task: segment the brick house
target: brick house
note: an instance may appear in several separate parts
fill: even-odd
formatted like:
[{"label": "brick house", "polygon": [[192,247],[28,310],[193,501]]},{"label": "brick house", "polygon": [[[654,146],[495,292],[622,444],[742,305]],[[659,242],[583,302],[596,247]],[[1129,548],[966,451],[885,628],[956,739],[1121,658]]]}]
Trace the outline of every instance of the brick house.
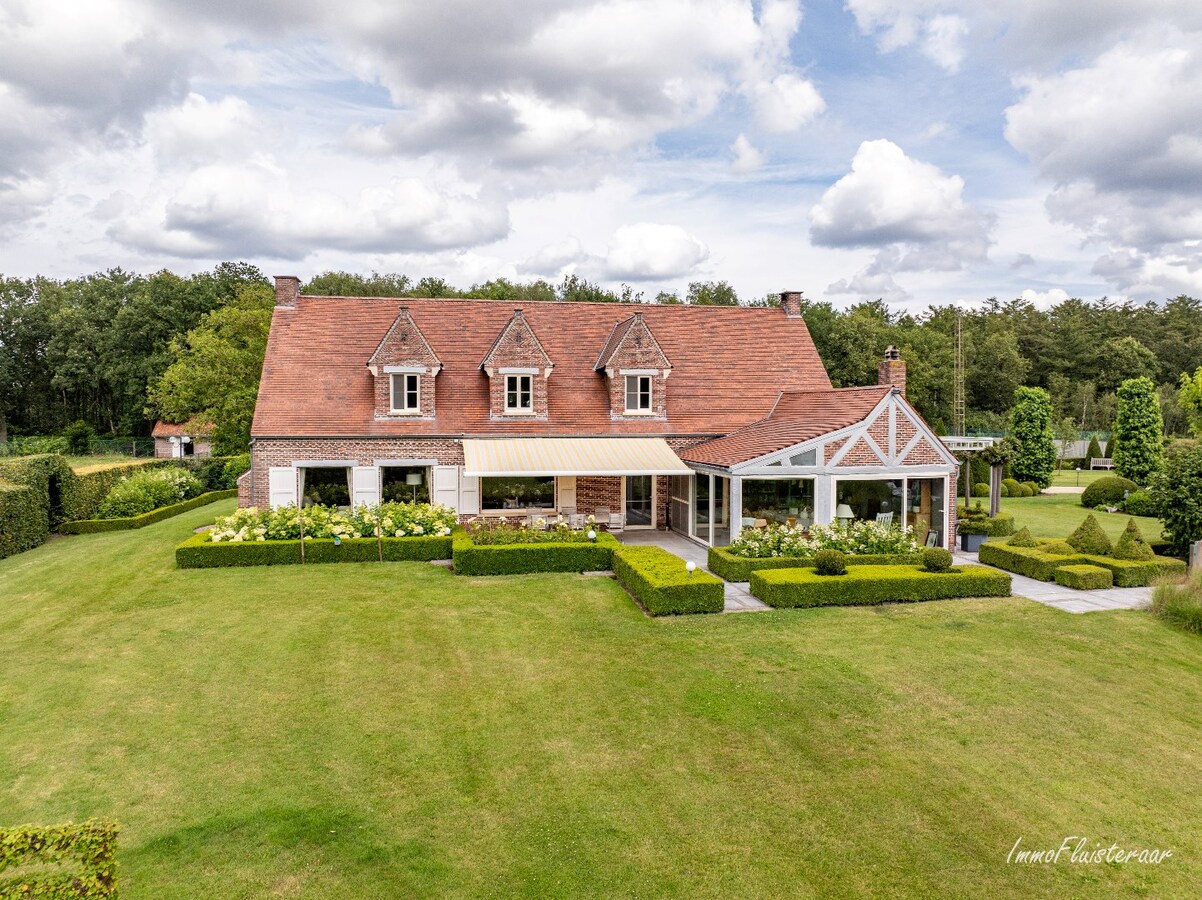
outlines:
[{"label": "brick house", "polygon": [[455,507],[462,517],[604,511],[624,515],[627,528],[671,528],[704,543],[725,544],[741,529],[779,522],[804,524],[881,517],[914,526],[934,544],[946,546],[953,527],[956,461],[905,398],[905,365],[891,348],[872,387],[833,389],[801,315],[800,293],[783,293],[781,307],[750,308],[533,302],[522,306],[487,300],[300,296],[298,278],[276,278],[276,302],[252,431],[252,470],[240,483],[241,505],[285,505],[310,496],[309,486],[332,476],[346,503],[372,503],[382,498],[428,499]]}]

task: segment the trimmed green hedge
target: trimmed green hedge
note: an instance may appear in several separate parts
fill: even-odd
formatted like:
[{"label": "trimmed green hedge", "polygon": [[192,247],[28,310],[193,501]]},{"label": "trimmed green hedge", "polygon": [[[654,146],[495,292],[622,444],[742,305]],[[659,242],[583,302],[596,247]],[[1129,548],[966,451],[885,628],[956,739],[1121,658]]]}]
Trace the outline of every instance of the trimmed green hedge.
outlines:
[{"label": "trimmed green hedge", "polygon": [[752,572],[750,588],[752,594],[774,608],[862,605],[971,597],[994,597],[1009,596],[1011,592],[1011,576],[982,566],[965,565],[940,573],[932,573],[913,566],[849,566],[847,574],[840,576],[820,576],[813,570],[800,568]]},{"label": "trimmed green hedge", "polygon": [[1054,571],[1055,582],[1060,585],[1071,588],[1085,590],[1110,588],[1113,584],[1113,576],[1110,570],[1099,566],[1084,564],[1061,566]]},{"label": "trimmed green hedge", "polygon": [[181,465],[178,461],[164,459],[118,465],[82,474],[70,473],[70,477],[63,481],[61,519],[51,521],[53,526],[63,521],[79,521],[93,518],[110,491],[121,479],[136,472]]},{"label": "trimmed green hedge", "polygon": [[[378,541],[374,538],[343,539],[337,546],[332,539],[304,539],[304,562],[309,563],[378,562],[382,551],[383,561],[431,561],[451,558],[451,537],[384,537]],[[248,541],[213,543],[206,531],[191,537],[176,548],[175,555],[177,568],[210,568],[301,564],[301,540]]]},{"label": "trimmed green hedge", "polygon": [[[709,547],[707,559],[707,568],[716,575],[729,582],[749,582],[752,572],[761,570],[791,568],[814,568],[815,557],[774,557],[750,558],[739,556],[722,547]],[[846,555],[847,565],[916,565],[922,562],[921,552],[910,554]]]},{"label": "trimmed green hedge", "polygon": [[958,533],[963,534],[971,534],[998,537],[1008,536],[1015,533],[1015,520],[1013,514],[1007,513],[999,513],[995,516],[962,516],[958,518]]},{"label": "trimmed green hedge", "polygon": [[1150,585],[1158,576],[1185,574],[1185,562],[1158,555],[1149,561],[1131,561],[1081,553],[1069,555],[1054,555],[1042,551],[1041,547],[1054,542],[1046,540],[1040,540],[1040,546],[1033,548],[1015,547],[1002,542],[987,542],[980,548],[979,561],[1018,574],[1048,582],[1055,581],[1055,571],[1064,566],[1089,565],[1103,568],[1111,571],[1115,587],[1136,587]]},{"label": "trimmed green hedge", "polygon": [[112,821],[90,820],[79,824],[71,823],[53,826],[23,826],[0,828],[0,873],[9,868],[30,867],[27,873],[0,879],[0,897],[28,897],[46,900],[88,900],[92,898],[111,898],[117,896],[117,867],[115,859],[119,827]]},{"label": "trimmed green hedge", "polygon": [[237,497],[237,489],[212,491],[182,502],[153,510],[138,516],[110,519],[91,519],[64,523],[57,529],[62,534],[84,534],[141,528],[217,501]]},{"label": "trimmed green hedge", "polygon": [[0,559],[39,546],[47,539],[49,531],[48,519],[45,505],[41,503],[38,493],[31,486],[0,481]]},{"label": "trimmed green hedge", "polygon": [[628,546],[620,545],[612,549],[612,567],[617,580],[654,616],[722,612],[724,608],[725,587],[721,580],[698,568],[690,575],[685,567],[685,561],[664,549],[656,546]]},{"label": "trimmed green hedge", "polygon": [[462,528],[455,528],[452,537],[453,568],[456,574],[471,576],[484,576],[537,573],[599,571],[611,569],[613,548],[619,545],[617,540],[607,532],[598,533],[596,542],[564,542],[482,545],[475,544]]}]

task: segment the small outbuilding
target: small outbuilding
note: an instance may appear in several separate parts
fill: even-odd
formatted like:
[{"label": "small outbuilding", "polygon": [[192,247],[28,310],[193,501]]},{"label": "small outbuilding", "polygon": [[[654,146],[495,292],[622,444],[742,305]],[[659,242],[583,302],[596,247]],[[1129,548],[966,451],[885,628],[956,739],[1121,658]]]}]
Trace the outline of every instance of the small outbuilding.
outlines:
[{"label": "small outbuilding", "polygon": [[157,421],[152,432],[156,458],[209,457],[212,452],[211,441],[213,427],[211,423],[198,426],[186,423],[175,424]]}]

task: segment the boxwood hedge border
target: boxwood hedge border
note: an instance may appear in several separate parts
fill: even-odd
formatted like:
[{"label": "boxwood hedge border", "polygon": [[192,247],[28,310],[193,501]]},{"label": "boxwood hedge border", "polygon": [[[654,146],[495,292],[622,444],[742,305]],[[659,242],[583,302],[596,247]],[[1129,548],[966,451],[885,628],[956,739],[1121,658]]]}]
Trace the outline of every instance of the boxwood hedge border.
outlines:
[{"label": "boxwood hedge border", "polygon": [[58,532],[66,534],[88,534],[141,528],[217,501],[236,497],[238,492],[234,489],[209,492],[179,503],[159,508],[137,516],[108,519],[90,519],[64,523],[58,527]]},{"label": "boxwood hedge border", "polygon": [[613,549],[620,545],[615,537],[606,532],[599,533],[595,542],[558,542],[503,544],[476,544],[463,528],[455,528],[452,537],[453,569],[456,575],[475,576],[488,576],[543,573],[602,571],[611,570]]},{"label": "boxwood hedge border", "polygon": [[849,566],[844,576],[823,576],[808,568],[781,569],[758,571],[752,574],[750,590],[753,595],[774,608],[794,608],[873,605],[889,602],[909,602],[970,597],[1005,597],[1011,594],[1011,575],[983,566],[965,565],[935,574],[913,566],[888,566]]},{"label": "boxwood hedge border", "polygon": [[658,616],[700,613],[719,613],[723,611],[725,600],[725,586],[722,580],[700,569],[695,570],[691,575],[686,569],[684,560],[660,547],[652,545],[620,545],[612,550],[612,567],[616,578],[652,616]]},{"label": "boxwood hedge border", "polygon": [[[812,568],[816,565],[814,557],[772,557],[752,558],[739,556],[722,547],[709,547],[707,557],[707,568],[716,575],[729,582],[747,582],[755,571],[775,569]],[[922,562],[921,551],[909,554],[882,554],[846,555],[847,565],[916,565]]]},{"label": "boxwood hedge border", "polygon": [[[305,538],[303,563],[319,564],[349,562],[379,562],[382,556],[384,562],[412,561],[425,562],[450,559],[452,537],[424,536],[422,537],[344,538],[336,544],[332,538]],[[302,564],[300,539],[284,540],[229,542],[214,543],[207,531],[191,537],[176,547],[175,554],[177,568],[219,568]]]},{"label": "boxwood hedge border", "polygon": [[[1185,574],[1185,563],[1170,557],[1156,556],[1151,561],[1120,560],[1109,557],[1078,553],[1067,555],[1057,555],[1044,552],[1038,547],[1029,548],[1012,546],[1004,542],[991,541],[982,545],[978,553],[979,562],[1045,582],[1054,582],[1056,569],[1066,566],[1089,565],[1108,569],[1112,574],[1114,587],[1140,587],[1149,585],[1158,577],[1164,575],[1172,576]],[[1043,539],[1040,544],[1051,543]]]},{"label": "boxwood hedge border", "polygon": [[89,820],[84,822],[49,826],[26,825],[0,828],[0,870],[25,866],[62,867],[57,871],[36,870],[13,877],[0,878],[0,897],[34,897],[46,900],[98,900],[117,897],[117,865],[115,859],[119,829],[116,823],[108,820]]}]

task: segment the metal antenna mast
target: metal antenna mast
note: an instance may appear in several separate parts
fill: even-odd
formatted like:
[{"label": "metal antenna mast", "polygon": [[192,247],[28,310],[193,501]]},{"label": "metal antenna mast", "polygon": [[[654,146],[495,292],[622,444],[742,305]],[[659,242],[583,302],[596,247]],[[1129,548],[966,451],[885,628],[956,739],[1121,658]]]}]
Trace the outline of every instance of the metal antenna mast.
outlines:
[{"label": "metal antenna mast", "polygon": [[953,433],[962,437],[965,433],[966,400],[965,395],[965,373],[963,347],[962,320],[962,310],[956,309],[955,338],[954,390],[953,399]]}]

